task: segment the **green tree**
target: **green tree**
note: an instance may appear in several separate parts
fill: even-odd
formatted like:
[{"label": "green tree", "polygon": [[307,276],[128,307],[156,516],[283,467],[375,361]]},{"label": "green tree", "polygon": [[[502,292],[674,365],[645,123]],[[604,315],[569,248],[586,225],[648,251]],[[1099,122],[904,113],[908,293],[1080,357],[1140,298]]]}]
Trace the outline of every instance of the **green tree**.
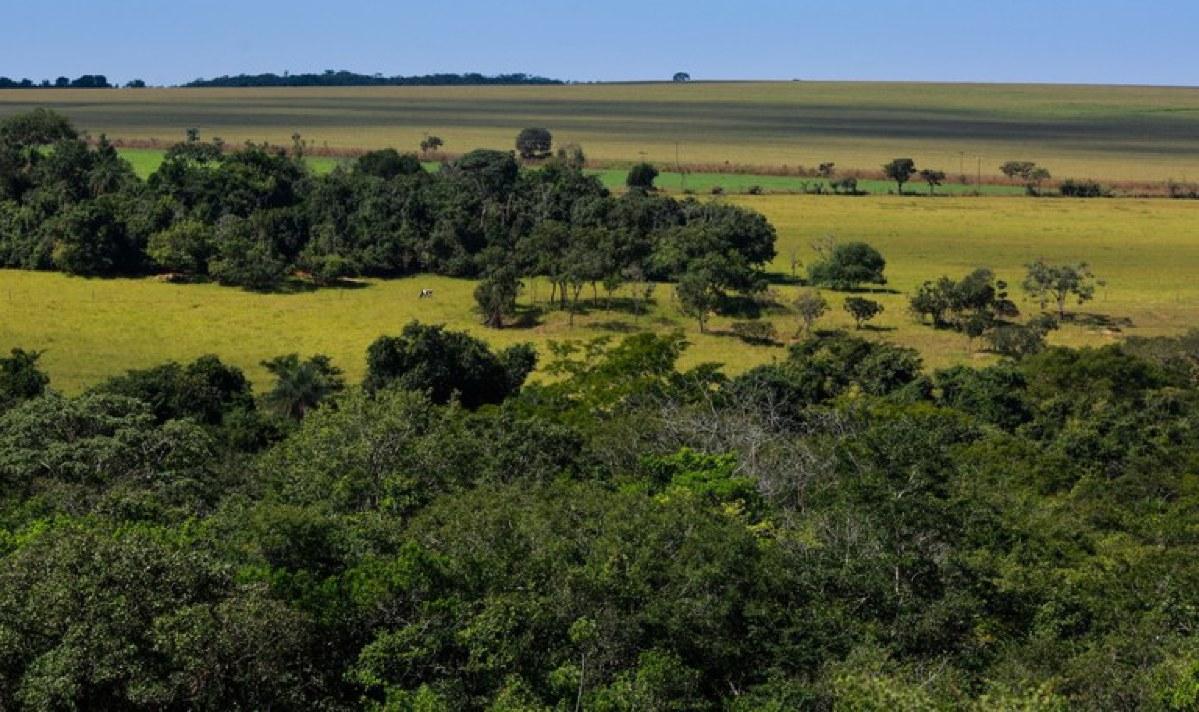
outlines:
[{"label": "green tree", "polygon": [[904,184],[908,182],[916,172],[916,168],[914,160],[909,158],[896,158],[883,166],[883,173],[885,177],[897,183],[897,192],[902,195]]},{"label": "green tree", "polygon": [[155,265],[170,272],[194,275],[201,275],[207,272],[209,260],[213,253],[214,234],[212,229],[202,221],[191,219],[176,222],[168,228],[151,236],[147,249],[147,254]]},{"label": "green tree", "polygon": [[1072,294],[1080,305],[1092,299],[1094,295],[1094,277],[1086,262],[1054,265],[1039,259],[1027,265],[1027,272],[1023,285],[1026,292],[1039,303],[1043,310],[1050,301],[1055,304],[1059,321],[1066,318],[1065,303]]},{"label": "green tree", "polygon": [[875,301],[858,297],[846,297],[844,304],[844,308],[853,318],[855,322],[855,328],[860,330],[865,323],[884,311],[883,305]]},{"label": "green tree", "polygon": [[522,158],[527,160],[543,158],[551,154],[552,142],[552,134],[547,128],[533,127],[523,129],[518,135],[515,142],[516,149]]},{"label": "green tree", "polygon": [[445,145],[443,140],[441,137],[434,135],[428,135],[420,143],[420,149],[422,154],[428,154],[439,150]]},{"label": "green tree", "polygon": [[635,164],[631,167],[626,177],[626,186],[632,189],[637,189],[645,191],[650,191],[654,190],[654,182],[659,174],[658,170],[651,164],[644,162]]},{"label": "green tree", "polygon": [[495,353],[484,342],[465,333],[446,330],[443,326],[424,325],[414,321],[406,325],[398,337],[381,337],[371,344],[367,353],[367,374],[363,386],[372,393],[390,386],[427,393],[435,403],[447,403],[455,394],[464,407],[473,408],[489,403],[498,403],[518,390],[536,363],[536,352],[527,343],[514,346]]},{"label": "green tree", "polygon": [[509,265],[499,265],[488,272],[474,290],[474,298],[483,318],[484,325],[498,329],[503,329],[505,318],[516,311],[516,301],[521,285],[516,268]]},{"label": "green tree", "polygon": [[403,175],[411,175],[416,174],[423,170],[418,158],[412,154],[401,154],[394,149],[389,148],[369,152],[362,155],[354,162],[354,170],[360,173],[377,177],[387,180]]},{"label": "green tree", "polygon": [[20,402],[41,396],[45,392],[50,378],[36,366],[41,352],[13,348],[9,357],[0,358],[0,413]]},{"label": "green tree", "polygon": [[848,242],[835,244],[824,258],[813,263],[808,270],[809,281],[813,284],[841,290],[855,289],[862,284],[886,284],[886,279],[883,273],[887,262],[876,249],[864,242]]},{"label": "green tree", "polygon": [[697,321],[701,333],[706,333],[706,327],[712,313],[719,304],[723,295],[718,279],[709,267],[697,264],[682,275],[674,288],[680,306],[680,310]]},{"label": "green tree", "polygon": [[327,356],[319,354],[302,361],[298,355],[294,353],[261,362],[262,366],[275,377],[275,383],[263,396],[263,401],[279,415],[298,421],[328,397],[344,389],[344,383],[341,370],[333,365]]},{"label": "green tree", "polygon": [[829,305],[826,299],[817,290],[801,290],[791,304],[800,322],[800,327],[795,334],[797,338],[800,334],[811,335],[812,327],[816,320],[828,312]]},{"label": "green tree", "polygon": [[930,196],[935,192],[935,188],[944,182],[946,175],[944,171],[931,169],[923,169],[919,171],[920,177],[928,184]]}]

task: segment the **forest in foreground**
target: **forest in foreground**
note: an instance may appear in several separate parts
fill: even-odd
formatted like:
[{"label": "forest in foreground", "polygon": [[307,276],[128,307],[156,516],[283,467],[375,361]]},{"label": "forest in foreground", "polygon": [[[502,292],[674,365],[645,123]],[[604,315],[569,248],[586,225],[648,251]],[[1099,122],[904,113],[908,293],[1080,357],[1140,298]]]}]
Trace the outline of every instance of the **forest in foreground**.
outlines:
[{"label": "forest in foreground", "polygon": [[[415,323],[369,346],[365,382],[351,385],[322,357],[275,359],[273,386],[255,395],[240,372],[212,357],[123,374],[72,398],[56,394],[31,353],[18,350],[0,363],[0,705],[8,709],[774,710],[811,709],[1193,709],[1199,702],[1199,569],[1194,521],[1199,501],[1199,337],[1137,339],[1098,349],[1051,349],[989,367],[926,372],[913,351],[840,333],[820,332],[790,348],[784,361],[728,378],[715,365],[677,370],[686,342],[679,334],[557,344],[547,354],[519,345],[498,352],[464,334]],[[539,358],[553,380],[524,383]]]}]

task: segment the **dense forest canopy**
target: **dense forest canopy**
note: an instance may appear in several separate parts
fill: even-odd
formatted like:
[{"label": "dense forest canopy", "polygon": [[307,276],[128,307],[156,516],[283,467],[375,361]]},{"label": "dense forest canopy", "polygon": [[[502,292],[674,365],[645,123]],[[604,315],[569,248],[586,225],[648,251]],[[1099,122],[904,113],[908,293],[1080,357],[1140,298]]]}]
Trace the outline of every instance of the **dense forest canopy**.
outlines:
[{"label": "dense forest canopy", "polygon": [[[545,356],[552,382],[522,383],[537,354],[524,347],[499,355],[469,336],[415,323],[370,347],[367,386],[339,384],[327,359],[277,358],[273,388],[255,395],[240,372],[213,357],[127,373],[73,398],[56,394],[37,369],[37,354],[18,351],[0,363],[0,705],[6,709],[786,710],[801,709],[1193,709],[1199,701],[1199,539],[1193,526],[1199,505],[1199,334],[1076,351],[1060,348],[994,366],[925,372],[915,352],[842,334],[813,334],[779,362],[730,379],[710,365],[682,372],[674,364],[687,345],[679,334],[557,345]],[[333,378],[317,389],[304,363]]]}]

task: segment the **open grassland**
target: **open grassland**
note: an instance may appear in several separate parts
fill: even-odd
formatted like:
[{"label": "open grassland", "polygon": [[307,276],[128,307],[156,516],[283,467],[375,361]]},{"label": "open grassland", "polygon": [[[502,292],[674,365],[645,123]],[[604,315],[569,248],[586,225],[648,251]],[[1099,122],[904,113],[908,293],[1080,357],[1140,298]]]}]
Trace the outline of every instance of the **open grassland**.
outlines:
[{"label": "open grassland", "polygon": [[994,175],[1000,162],[1015,158],[1039,161],[1059,176],[1111,180],[1194,179],[1199,169],[1199,89],[1090,86],[800,82],[613,84],[536,87],[424,87],[259,89],[0,90],[0,116],[41,106],[59,109],[92,134],[168,144],[181,138],[184,127],[198,127],[206,137],[220,136],[232,144],[249,140],[288,145],[297,130],[317,149],[396,147],[414,149],[426,133],[440,134],[455,153],[477,147],[509,148],[519,128],[538,124],[552,129],[558,143],[580,142],[593,159],[673,164],[677,156],[685,164],[813,165],[834,160],[840,167],[871,169],[896,156],[911,156],[921,165],[943,169],[952,176]]},{"label": "open grassland", "polygon": [[[726,334],[728,319],[714,318],[711,334],[700,336],[694,323],[680,316],[667,285],[659,286],[649,315],[592,307],[569,327],[565,313],[551,311],[532,318],[529,326],[498,331],[482,328],[472,310],[473,282],[428,275],[389,281],[365,281],[362,287],[264,295],[209,284],[177,285],[153,280],[90,280],[51,273],[0,271],[0,349],[15,346],[45,350],[44,363],[58,388],[72,393],[120,370],[215,353],[245,369],[260,387],[267,379],[259,361],[288,352],[328,354],[355,381],[363,375],[365,347],[380,334],[395,333],[411,318],[468,330],[500,345],[529,340],[543,347],[547,341],[622,334],[641,329],[684,329],[692,343],[684,363],[723,362],[732,373],[785,355],[781,347],[750,346]],[[1079,309],[1092,317],[1052,335],[1052,342],[1074,345],[1097,345],[1120,337],[1102,323],[1124,323],[1122,334],[1154,335],[1178,332],[1199,323],[1199,282],[1194,277],[1199,260],[1199,202],[1153,200],[976,199],[893,197],[746,196],[729,199],[765,213],[779,229],[779,256],[771,269],[787,276],[792,252],[807,263],[814,257],[810,243],[828,233],[842,240],[865,239],[886,255],[892,291],[872,295],[887,307],[872,330],[861,333],[918,348],[932,367],[991,358],[973,353],[963,336],[915,324],[906,312],[906,293],[924,280],[944,273],[956,277],[979,265],[990,266],[1011,283],[1019,305],[1026,313],[1036,308],[1017,291],[1023,263],[1040,256],[1050,260],[1088,260],[1107,285],[1099,288],[1095,300]],[[820,326],[850,328],[850,320],[841,308],[841,295],[828,293],[834,309]],[[520,298],[523,306],[546,301],[548,284],[532,283]],[[769,315],[785,339],[795,331],[793,317],[780,311]],[[780,283],[773,288],[786,303],[798,287]],[[434,299],[417,300],[420,288],[434,288]]]}]

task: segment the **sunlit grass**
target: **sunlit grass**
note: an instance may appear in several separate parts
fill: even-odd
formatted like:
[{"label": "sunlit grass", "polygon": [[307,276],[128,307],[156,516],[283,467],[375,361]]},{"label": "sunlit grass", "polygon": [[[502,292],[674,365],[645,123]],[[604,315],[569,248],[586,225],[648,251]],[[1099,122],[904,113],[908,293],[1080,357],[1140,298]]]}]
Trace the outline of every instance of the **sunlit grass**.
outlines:
[{"label": "sunlit grass", "polygon": [[[730,320],[716,317],[707,336],[677,311],[669,285],[659,285],[649,315],[606,310],[591,304],[572,328],[565,313],[547,310],[530,326],[499,331],[483,328],[473,310],[473,281],[426,275],[397,280],[365,281],[361,288],[264,295],[210,284],[167,284],[154,279],[89,280],[52,273],[5,271],[0,272],[0,348],[20,347],[45,350],[44,362],[58,388],[73,392],[121,370],[214,353],[243,368],[261,385],[267,376],[259,361],[288,352],[327,354],[355,380],[363,375],[365,347],[380,334],[396,333],[412,318],[466,330],[501,345],[530,340],[544,349],[546,341],[682,328],[693,343],[684,360],[685,366],[714,360],[733,373],[785,355],[781,347],[750,346],[726,333]],[[780,196],[727,198],[765,213],[779,230],[779,255],[771,269],[788,275],[792,251],[806,264],[813,258],[810,242],[829,233],[842,240],[863,239],[877,246],[887,258],[891,292],[871,295],[887,308],[865,335],[916,347],[933,368],[961,362],[986,363],[991,357],[974,353],[963,336],[918,325],[906,314],[906,294],[925,279],[944,274],[959,276],[976,266],[988,265],[1009,281],[1022,311],[1035,310],[1018,289],[1023,264],[1037,257],[1058,261],[1087,260],[1106,285],[1079,311],[1132,320],[1119,334],[1092,326],[1071,325],[1052,335],[1053,342],[1074,345],[1107,344],[1127,334],[1155,335],[1179,332],[1199,323],[1199,283],[1193,277],[1199,261],[1199,202],[1158,200],[1072,200],[1051,199]],[[827,293],[834,308],[821,327],[853,328],[841,307],[842,295]],[[521,304],[544,306],[550,287],[530,281],[521,297]],[[786,313],[768,314],[785,340],[795,331],[795,320]],[[781,302],[789,302],[798,287],[782,284],[774,287]],[[434,299],[417,300],[421,288],[433,288]]]}]

